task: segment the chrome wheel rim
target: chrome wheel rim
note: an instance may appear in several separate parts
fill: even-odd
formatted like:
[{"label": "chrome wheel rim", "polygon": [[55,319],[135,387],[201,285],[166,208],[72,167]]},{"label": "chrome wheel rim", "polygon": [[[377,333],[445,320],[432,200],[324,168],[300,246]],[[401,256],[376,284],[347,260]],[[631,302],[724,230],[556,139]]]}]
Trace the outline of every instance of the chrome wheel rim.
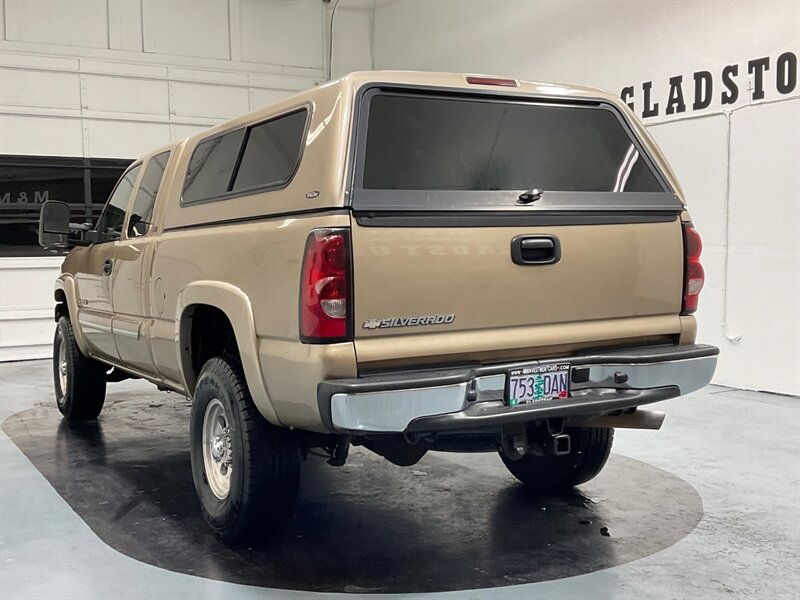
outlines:
[{"label": "chrome wheel rim", "polygon": [[211,490],[218,499],[223,500],[229,495],[233,460],[229,420],[224,407],[219,399],[213,398],[206,408],[203,422],[202,435],[203,459],[206,478]]},{"label": "chrome wheel rim", "polygon": [[66,394],[67,386],[67,369],[66,346],[64,339],[61,339],[59,344],[57,356],[58,379],[60,390],[62,395]]}]

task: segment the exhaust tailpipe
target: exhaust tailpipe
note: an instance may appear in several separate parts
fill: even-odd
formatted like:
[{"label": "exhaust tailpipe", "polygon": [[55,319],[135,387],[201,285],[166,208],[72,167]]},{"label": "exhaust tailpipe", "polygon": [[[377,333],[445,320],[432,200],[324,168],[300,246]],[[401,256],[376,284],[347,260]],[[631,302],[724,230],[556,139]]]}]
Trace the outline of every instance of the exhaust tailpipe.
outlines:
[{"label": "exhaust tailpipe", "polygon": [[569,422],[569,426],[600,428],[628,428],[633,429],[656,430],[660,429],[665,419],[665,412],[641,409],[638,409],[633,412],[627,413],[599,415],[594,417],[584,418]]}]

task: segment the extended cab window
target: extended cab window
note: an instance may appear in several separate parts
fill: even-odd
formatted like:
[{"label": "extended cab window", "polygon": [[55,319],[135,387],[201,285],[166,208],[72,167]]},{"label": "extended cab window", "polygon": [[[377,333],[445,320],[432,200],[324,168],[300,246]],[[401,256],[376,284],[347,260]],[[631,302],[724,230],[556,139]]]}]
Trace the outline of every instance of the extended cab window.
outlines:
[{"label": "extended cab window", "polygon": [[252,190],[283,186],[290,180],[298,165],[301,157],[308,110],[303,109],[245,128],[241,129],[201,142],[191,157],[183,193],[183,203],[189,203]]},{"label": "extended cab window", "polygon": [[140,237],[146,235],[152,222],[152,214],[156,198],[170,154],[170,152],[166,151],[155,156],[150,159],[145,170],[134,201],[132,205],[127,234],[128,238]]},{"label": "extended cab window", "polygon": [[612,105],[600,102],[558,103],[450,93],[372,88],[364,93],[360,103],[351,205],[357,210],[418,212],[485,211],[489,210],[522,212],[521,206],[536,212],[551,210],[600,211],[680,211],[681,202],[664,181],[638,139]]},{"label": "extended cab window", "polygon": [[111,195],[97,223],[98,243],[113,241],[120,239],[129,203],[131,199],[133,188],[141,167],[140,163],[126,172],[120,180]]}]

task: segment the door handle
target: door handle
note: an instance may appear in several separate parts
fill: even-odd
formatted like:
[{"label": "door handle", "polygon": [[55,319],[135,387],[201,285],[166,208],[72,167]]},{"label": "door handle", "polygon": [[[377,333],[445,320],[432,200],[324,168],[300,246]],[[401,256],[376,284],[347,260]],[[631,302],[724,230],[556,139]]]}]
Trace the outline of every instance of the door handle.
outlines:
[{"label": "door handle", "polygon": [[524,265],[541,265],[557,263],[561,257],[561,253],[560,242],[556,236],[548,235],[541,235],[537,236],[527,235],[521,235],[513,238],[511,242],[511,254],[512,260],[515,264]]},{"label": "door handle", "polygon": [[109,258],[106,258],[103,264],[103,274],[109,276],[107,275],[111,275],[113,267],[113,260]]}]

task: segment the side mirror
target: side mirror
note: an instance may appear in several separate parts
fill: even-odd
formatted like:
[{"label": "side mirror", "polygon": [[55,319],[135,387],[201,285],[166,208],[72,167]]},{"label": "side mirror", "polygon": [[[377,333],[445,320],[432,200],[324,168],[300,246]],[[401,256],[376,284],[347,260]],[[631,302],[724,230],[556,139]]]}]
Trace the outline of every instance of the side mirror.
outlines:
[{"label": "side mirror", "polygon": [[70,206],[66,203],[54,200],[49,200],[44,202],[41,209],[39,227],[39,243],[43,248],[50,249],[60,249],[69,247],[70,217]]}]

